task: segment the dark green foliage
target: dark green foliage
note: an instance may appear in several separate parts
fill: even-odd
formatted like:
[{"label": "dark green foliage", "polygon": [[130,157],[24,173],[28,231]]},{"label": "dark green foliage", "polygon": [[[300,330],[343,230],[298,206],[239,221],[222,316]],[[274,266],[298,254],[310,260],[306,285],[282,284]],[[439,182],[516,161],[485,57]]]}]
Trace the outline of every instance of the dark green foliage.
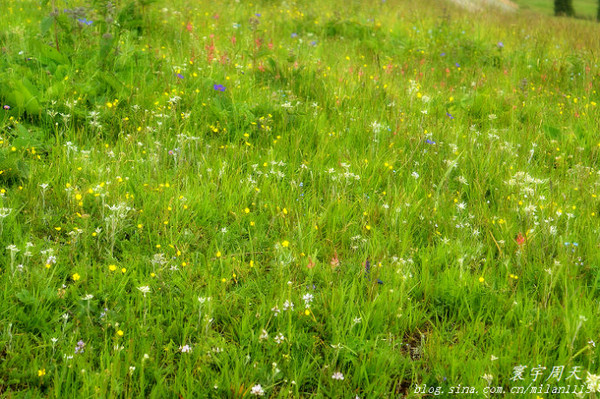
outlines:
[{"label": "dark green foliage", "polygon": [[573,7],[572,0],[555,0],[554,3],[554,7],[555,15],[558,16],[574,16],[575,12]]}]

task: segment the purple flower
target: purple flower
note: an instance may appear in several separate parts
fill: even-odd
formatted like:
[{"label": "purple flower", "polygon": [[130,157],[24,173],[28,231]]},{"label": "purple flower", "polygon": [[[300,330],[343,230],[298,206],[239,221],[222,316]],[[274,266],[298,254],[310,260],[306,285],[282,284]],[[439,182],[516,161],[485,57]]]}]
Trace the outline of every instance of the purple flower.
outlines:
[{"label": "purple flower", "polygon": [[83,353],[84,351],[85,344],[84,341],[81,340],[77,342],[77,347],[76,347],[74,352],[75,354],[79,353]]},{"label": "purple flower", "polygon": [[184,76],[182,74],[179,73],[175,75],[180,79],[184,79]]},{"label": "purple flower", "polygon": [[295,38],[299,35],[298,34],[294,32],[294,33],[291,34],[291,38]]},{"label": "purple flower", "polygon": [[461,64],[457,63],[455,64],[458,69],[460,66],[460,65]]},{"label": "purple flower", "polygon": [[89,20],[86,18],[79,18],[76,20],[82,24],[86,25],[90,26],[93,22],[94,21]]},{"label": "purple flower", "polygon": [[504,47],[503,42],[498,42],[497,44],[498,48],[503,48]]},{"label": "purple flower", "polygon": [[261,14],[260,13],[256,13],[255,16],[257,17],[261,17]]},{"label": "purple flower", "polygon": [[5,110],[9,110],[12,108],[8,105],[4,105],[3,108]]},{"label": "purple flower", "polygon": [[370,261],[367,257],[365,264],[365,269],[366,273],[369,273],[370,271]]},{"label": "purple flower", "polygon": [[426,143],[433,145],[436,144],[435,142],[429,139],[426,139]]},{"label": "purple flower", "polygon": [[216,84],[213,86],[214,90],[224,92],[226,88],[224,88],[226,87],[220,84]]},{"label": "purple flower", "polygon": [[310,45],[314,47],[315,45],[316,47],[317,43],[316,41],[312,41],[311,40]]},{"label": "purple flower", "polygon": [[454,119],[454,117],[449,113],[447,113],[447,115],[450,119]]},{"label": "purple flower", "polygon": [[439,55],[443,57],[447,54],[445,52],[444,52]]}]

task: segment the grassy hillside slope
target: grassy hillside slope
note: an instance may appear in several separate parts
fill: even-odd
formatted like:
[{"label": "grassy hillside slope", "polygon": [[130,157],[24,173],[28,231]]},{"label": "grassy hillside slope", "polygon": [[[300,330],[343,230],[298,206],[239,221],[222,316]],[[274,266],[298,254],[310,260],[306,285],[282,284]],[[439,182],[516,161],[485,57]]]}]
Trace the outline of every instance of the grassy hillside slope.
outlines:
[{"label": "grassy hillside slope", "polygon": [[0,391],[2,397],[149,397],[153,398],[298,397],[366,398],[448,396],[458,385],[481,396],[491,387],[495,397],[514,397],[517,388],[529,386],[526,397],[548,396],[530,388],[598,389],[600,174],[598,24],[532,14],[468,13],[440,1],[155,1],[84,2],[5,0],[0,18]]}]

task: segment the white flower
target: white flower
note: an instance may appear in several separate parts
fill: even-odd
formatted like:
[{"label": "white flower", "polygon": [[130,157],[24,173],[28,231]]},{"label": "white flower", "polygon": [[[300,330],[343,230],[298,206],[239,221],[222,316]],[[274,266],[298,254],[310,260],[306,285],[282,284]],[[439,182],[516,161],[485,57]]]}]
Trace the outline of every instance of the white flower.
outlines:
[{"label": "white flower", "polygon": [[190,346],[186,344],[187,345],[181,346],[180,345],[179,350],[183,353],[187,353],[192,351],[192,348]]},{"label": "white flower", "polygon": [[294,305],[291,301],[287,300],[286,300],[283,305],[283,310],[285,311],[289,309],[293,310],[294,309]]},{"label": "white flower", "polygon": [[260,396],[264,396],[264,391],[261,385],[260,384],[256,384],[258,385],[253,386],[251,390],[251,395]]},{"label": "white flower", "polygon": [[310,303],[311,303],[313,299],[313,295],[309,293],[308,293],[303,296],[303,301],[305,302],[305,306],[307,309],[310,308]]},{"label": "white flower", "polygon": [[490,385],[493,379],[493,376],[490,374],[485,374],[481,377],[488,383],[486,384]]},{"label": "white flower", "polygon": [[85,301],[93,299],[94,296],[91,294],[86,294],[83,298],[82,296],[82,300],[87,300]]},{"label": "white flower", "polygon": [[417,179],[419,178],[419,174],[415,171],[416,172],[412,172],[411,175],[413,178]]},{"label": "white flower", "polygon": [[151,291],[149,286],[141,286],[136,288],[143,293],[144,297],[147,296],[145,295]]},{"label": "white flower", "polygon": [[281,312],[280,311],[277,305],[275,306],[270,310],[273,312],[274,312],[274,316],[279,316],[277,315]]},{"label": "white flower", "polygon": [[268,339],[268,332],[264,329],[263,328],[260,337],[259,335],[259,340],[264,340]]},{"label": "white flower", "polygon": [[587,389],[592,392],[600,392],[600,375],[598,375],[590,374],[588,370],[587,380],[586,378]]},{"label": "white flower", "polygon": [[332,379],[339,380],[344,380],[344,377],[342,373],[338,371],[339,372],[335,372],[332,376]]},{"label": "white flower", "polygon": [[277,333],[279,334],[273,339],[275,340],[277,344],[279,344],[285,340],[285,338],[281,333]]}]

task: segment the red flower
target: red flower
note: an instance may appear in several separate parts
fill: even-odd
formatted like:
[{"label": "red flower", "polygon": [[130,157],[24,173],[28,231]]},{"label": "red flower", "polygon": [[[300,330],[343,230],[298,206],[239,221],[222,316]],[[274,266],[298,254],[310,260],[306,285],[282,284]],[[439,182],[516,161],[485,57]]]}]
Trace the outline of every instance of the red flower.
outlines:
[{"label": "red flower", "polygon": [[335,251],[335,253],[330,262],[330,263],[332,266],[332,268],[339,266],[339,261],[337,251]]},{"label": "red flower", "polygon": [[516,240],[517,244],[520,246],[524,244],[526,239],[522,234],[523,233],[519,232],[517,237]]}]

